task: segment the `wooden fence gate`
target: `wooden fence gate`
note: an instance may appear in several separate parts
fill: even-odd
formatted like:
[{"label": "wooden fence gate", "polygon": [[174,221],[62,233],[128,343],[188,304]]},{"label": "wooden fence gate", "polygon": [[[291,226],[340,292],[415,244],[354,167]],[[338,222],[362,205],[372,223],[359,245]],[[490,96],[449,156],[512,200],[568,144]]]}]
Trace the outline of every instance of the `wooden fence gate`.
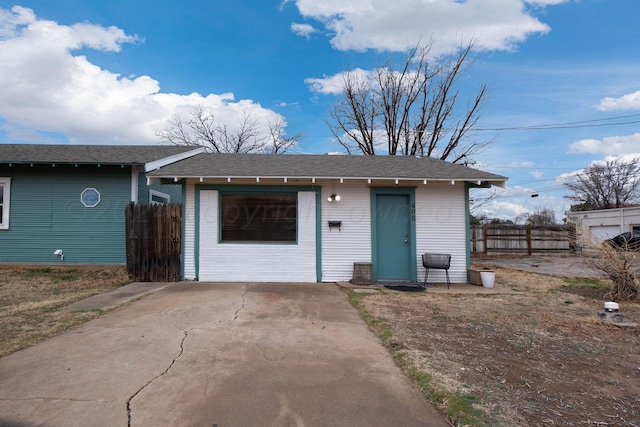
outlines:
[{"label": "wooden fence gate", "polygon": [[132,202],[126,206],[126,236],[127,270],[130,278],[135,281],[150,282],[162,282],[179,281],[181,277],[181,227],[182,221],[180,204],[140,204]]},{"label": "wooden fence gate", "polygon": [[530,255],[534,253],[560,253],[575,250],[575,231],[572,227],[559,225],[552,226],[511,225],[495,224],[490,224],[479,226],[471,226],[471,253],[494,254],[507,254]]}]

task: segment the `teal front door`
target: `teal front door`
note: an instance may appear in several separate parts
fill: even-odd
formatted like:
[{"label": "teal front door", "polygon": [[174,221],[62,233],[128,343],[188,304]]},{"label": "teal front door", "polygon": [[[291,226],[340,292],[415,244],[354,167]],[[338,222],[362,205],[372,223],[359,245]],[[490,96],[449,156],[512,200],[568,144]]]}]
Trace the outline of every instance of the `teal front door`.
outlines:
[{"label": "teal front door", "polygon": [[412,225],[412,216],[410,194],[375,194],[375,239],[374,244],[375,258],[374,267],[376,279],[381,280],[414,280],[415,261],[413,260],[414,248]]}]

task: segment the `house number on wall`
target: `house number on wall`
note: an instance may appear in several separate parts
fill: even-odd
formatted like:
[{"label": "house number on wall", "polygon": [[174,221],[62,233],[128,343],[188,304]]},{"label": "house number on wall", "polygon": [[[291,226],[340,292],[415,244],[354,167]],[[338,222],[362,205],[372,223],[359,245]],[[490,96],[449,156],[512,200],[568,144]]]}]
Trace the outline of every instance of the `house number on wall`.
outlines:
[{"label": "house number on wall", "polygon": [[416,211],[415,208],[415,204],[412,204],[411,207],[411,220],[414,221],[415,221],[416,217],[415,216]]},{"label": "house number on wall", "polygon": [[100,202],[100,193],[94,188],[87,188],[82,191],[81,196],[81,200],[82,204],[86,207],[93,207],[97,206]]}]

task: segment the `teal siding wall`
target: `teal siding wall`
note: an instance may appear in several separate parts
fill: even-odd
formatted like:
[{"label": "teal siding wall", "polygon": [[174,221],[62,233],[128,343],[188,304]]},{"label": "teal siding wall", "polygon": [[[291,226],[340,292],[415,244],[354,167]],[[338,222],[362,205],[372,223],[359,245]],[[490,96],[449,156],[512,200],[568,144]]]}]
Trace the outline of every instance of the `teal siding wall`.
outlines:
[{"label": "teal siding wall", "polygon": [[182,185],[180,184],[170,185],[157,183],[147,187],[147,180],[144,172],[138,172],[138,202],[143,203],[149,203],[149,190],[151,189],[170,195],[170,203],[182,203]]},{"label": "teal siding wall", "polygon": [[[59,257],[52,254],[57,248],[64,252],[64,263],[75,264],[126,264],[124,209],[131,198],[131,167],[89,166],[37,165],[31,166],[15,165],[11,167],[4,165],[0,167],[0,176],[11,176],[10,211],[9,230],[0,230],[0,262],[61,263]],[[94,208],[85,207],[81,202],[80,195],[85,188],[95,188],[100,192],[101,202]]]}]

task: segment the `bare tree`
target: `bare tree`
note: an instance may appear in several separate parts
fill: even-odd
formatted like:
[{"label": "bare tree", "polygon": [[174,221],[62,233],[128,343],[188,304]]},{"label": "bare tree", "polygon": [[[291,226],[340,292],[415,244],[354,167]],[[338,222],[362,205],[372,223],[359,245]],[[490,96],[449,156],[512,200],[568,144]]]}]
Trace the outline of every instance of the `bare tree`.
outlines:
[{"label": "bare tree", "polygon": [[470,140],[471,132],[478,121],[487,95],[487,85],[481,85],[476,94],[467,100],[463,107],[458,82],[474,59],[470,55],[474,43],[463,46],[446,61],[432,63],[430,59],[430,44],[424,47],[416,46],[407,52],[403,63],[396,68],[391,59],[375,71],[373,77],[366,77],[359,73],[351,71],[345,73],[342,96],[333,107],[328,124],[333,134],[348,153],[359,152],[366,155],[382,154],[417,155],[435,157],[455,163],[466,162],[469,157],[489,143]]},{"label": "bare tree", "polygon": [[563,184],[574,193],[565,197],[578,203],[570,207],[572,211],[619,208],[637,202],[640,198],[639,188],[640,184],[640,159],[635,158],[628,162],[617,160],[611,160],[604,163],[594,163]]},{"label": "bare tree", "polygon": [[274,121],[270,121],[268,124],[268,134],[266,138],[266,144],[263,151],[270,154],[284,154],[297,146],[302,137],[303,136],[299,133],[289,136],[286,132],[284,119],[279,117]]},{"label": "bare tree", "polygon": [[279,117],[262,124],[257,117],[246,113],[240,122],[233,124],[217,122],[213,114],[205,110],[203,106],[197,106],[189,113],[190,119],[185,119],[179,115],[175,115],[165,130],[157,133],[158,138],[175,145],[201,146],[218,153],[258,153],[281,154],[285,153],[296,146],[301,138],[300,134],[288,136],[286,132],[284,119]]},{"label": "bare tree", "polygon": [[537,207],[533,214],[528,213],[524,213],[517,216],[514,221],[517,224],[522,223],[527,225],[538,226],[551,226],[557,224],[554,211],[549,208]]}]

